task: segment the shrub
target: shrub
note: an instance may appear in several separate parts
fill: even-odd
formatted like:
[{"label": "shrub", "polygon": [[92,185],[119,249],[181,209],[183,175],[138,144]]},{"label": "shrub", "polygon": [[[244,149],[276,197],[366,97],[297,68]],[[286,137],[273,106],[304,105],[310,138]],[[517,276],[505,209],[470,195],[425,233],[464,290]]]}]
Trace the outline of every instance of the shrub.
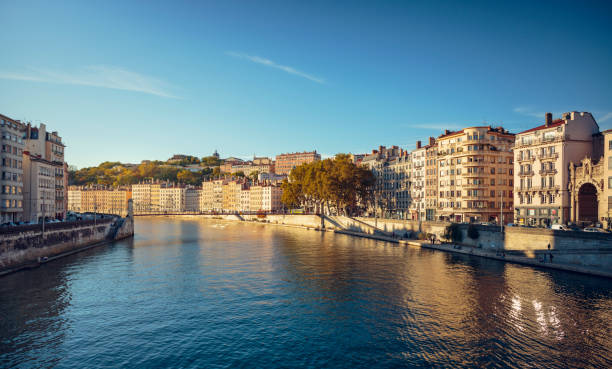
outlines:
[{"label": "shrub", "polygon": [[450,240],[454,242],[460,242],[464,239],[463,238],[459,224],[455,223],[451,223],[450,225],[446,227],[445,231],[444,236],[445,239]]},{"label": "shrub", "polygon": [[475,240],[479,238],[479,232],[477,228],[474,224],[470,224],[467,229],[467,236],[472,239]]}]

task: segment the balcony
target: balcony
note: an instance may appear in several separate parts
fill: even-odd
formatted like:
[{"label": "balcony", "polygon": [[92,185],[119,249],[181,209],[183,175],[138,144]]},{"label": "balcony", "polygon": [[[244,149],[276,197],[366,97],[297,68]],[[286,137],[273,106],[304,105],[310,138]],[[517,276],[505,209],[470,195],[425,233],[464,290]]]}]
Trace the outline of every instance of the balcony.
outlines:
[{"label": "balcony", "polygon": [[517,174],[520,176],[533,176],[534,174],[533,170],[529,170],[531,171],[521,171]]},{"label": "balcony", "polygon": [[559,153],[557,152],[553,152],[555,153],[549,153],[539,154],[538,157],[541,160],[554,160],[558,158],[559,157]]},{"label": "balcony", "polygon": [[488,188],[488,185],[486,184],[465,184],[461,186],[461,187],[465,189],[475,189],[484,188]]},{"label": "balcony", "polygon": [[520,163],[527,162],[534,162],[535,160],[535,156],[530,156],[532,157],[520,157],[516,160]]},{"label": "balcony", "polygon": [[539,172],[540,175],[550,175],[555,174],[557,173],[557,169],[553,168],[549,168],[551,169],[541,169]]}]

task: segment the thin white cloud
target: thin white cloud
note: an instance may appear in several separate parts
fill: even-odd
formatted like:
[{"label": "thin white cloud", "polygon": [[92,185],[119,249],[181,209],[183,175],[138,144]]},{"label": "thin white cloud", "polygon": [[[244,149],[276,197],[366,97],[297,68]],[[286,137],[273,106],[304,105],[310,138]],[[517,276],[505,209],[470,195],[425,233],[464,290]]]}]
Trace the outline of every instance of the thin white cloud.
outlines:
[{"label": "thin white cloud", "polygon": [[459,130],[465,127],[454,123],[421,123],[419,124],[407,124],[406,127],[411,128],[424,129],[442,131],[447,130],[445,129],[452,130]]},{"label": "thin white cloud", "polygon": [[291,67],[275,63],[274,61],[264,58],[257,56],[253,56],[241,53],[233,52],[229,51],[225,54],[234,57],[248,60],[252,62],[281,70],[287,73],[299,76],[320,84],[326,84],[326,81],[323,79],[303,72]]},{"label": "thin white cloud", "polygon": [[179,98],[168,91],[169,87],[168,84],[158,79],[117,67],[111,66],[98,65],[83,67],[71,72],[57,71],[46,69],[41,69],[33,68],[26,72],[10,72],[0,71],[0,79],[19,80],[24,81],[50,83],[78,85],[89,86],[137,92],[168,98]]},{"label": "thin white cloud", "polygon": [[544,112],[538,112],[534,111],[534,109],[527,107],[515,107],[513,110],[514,112],[519,114],[537,118],[543,118],[545,114]]},{"label": "thin white cloud", "polygon": [[612,112],[608,112],[610,113],[605,114],[605,115],[597,121],[601,122],[604,122],[609,120],[612,119]]}]

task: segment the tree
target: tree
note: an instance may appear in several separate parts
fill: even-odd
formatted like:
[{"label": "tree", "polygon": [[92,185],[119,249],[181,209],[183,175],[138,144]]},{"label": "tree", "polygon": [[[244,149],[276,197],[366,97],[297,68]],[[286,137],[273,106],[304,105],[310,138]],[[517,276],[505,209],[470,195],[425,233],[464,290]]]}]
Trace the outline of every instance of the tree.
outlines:
[{"label": "tree", "polygon": [[211,167],[219,166],[222,164],[222,160],[218,158],[215,156],[206,156],[201,159],[200,163],[203,165]]},{"label": "tree", "polygon": [[331,213],[333,207],[333,213],[350,215],[359,212],[359,206],[365,206],[369,200],[370,190],[374,183],[374,174],[366,168],[356,166],[348,155],[340,154],[334,158],[303,164],[294,168],[291,172],[287,181],[283,182],[283,196],[282,200],[287,207],[303,206],[313,208],[317,211]]}]

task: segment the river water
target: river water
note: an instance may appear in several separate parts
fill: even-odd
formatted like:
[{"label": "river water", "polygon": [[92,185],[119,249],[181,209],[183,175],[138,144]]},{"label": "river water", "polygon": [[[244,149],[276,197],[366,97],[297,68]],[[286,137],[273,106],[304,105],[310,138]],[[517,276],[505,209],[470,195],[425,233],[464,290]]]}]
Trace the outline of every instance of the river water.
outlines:
[{"label": "river water", "polygon": [[0,278],[0,368],[56,367],[61,368],[263,368],[282,367],[369,368],[407,367],[568,368],[612,368],[612,290],[610,280],[558,271],[540,270],[486,259],[407,247],[383,242],[278,226],[208,220],[156,218],[137,218],[135,238],[69,256],[33,270],[23,271]]}]

